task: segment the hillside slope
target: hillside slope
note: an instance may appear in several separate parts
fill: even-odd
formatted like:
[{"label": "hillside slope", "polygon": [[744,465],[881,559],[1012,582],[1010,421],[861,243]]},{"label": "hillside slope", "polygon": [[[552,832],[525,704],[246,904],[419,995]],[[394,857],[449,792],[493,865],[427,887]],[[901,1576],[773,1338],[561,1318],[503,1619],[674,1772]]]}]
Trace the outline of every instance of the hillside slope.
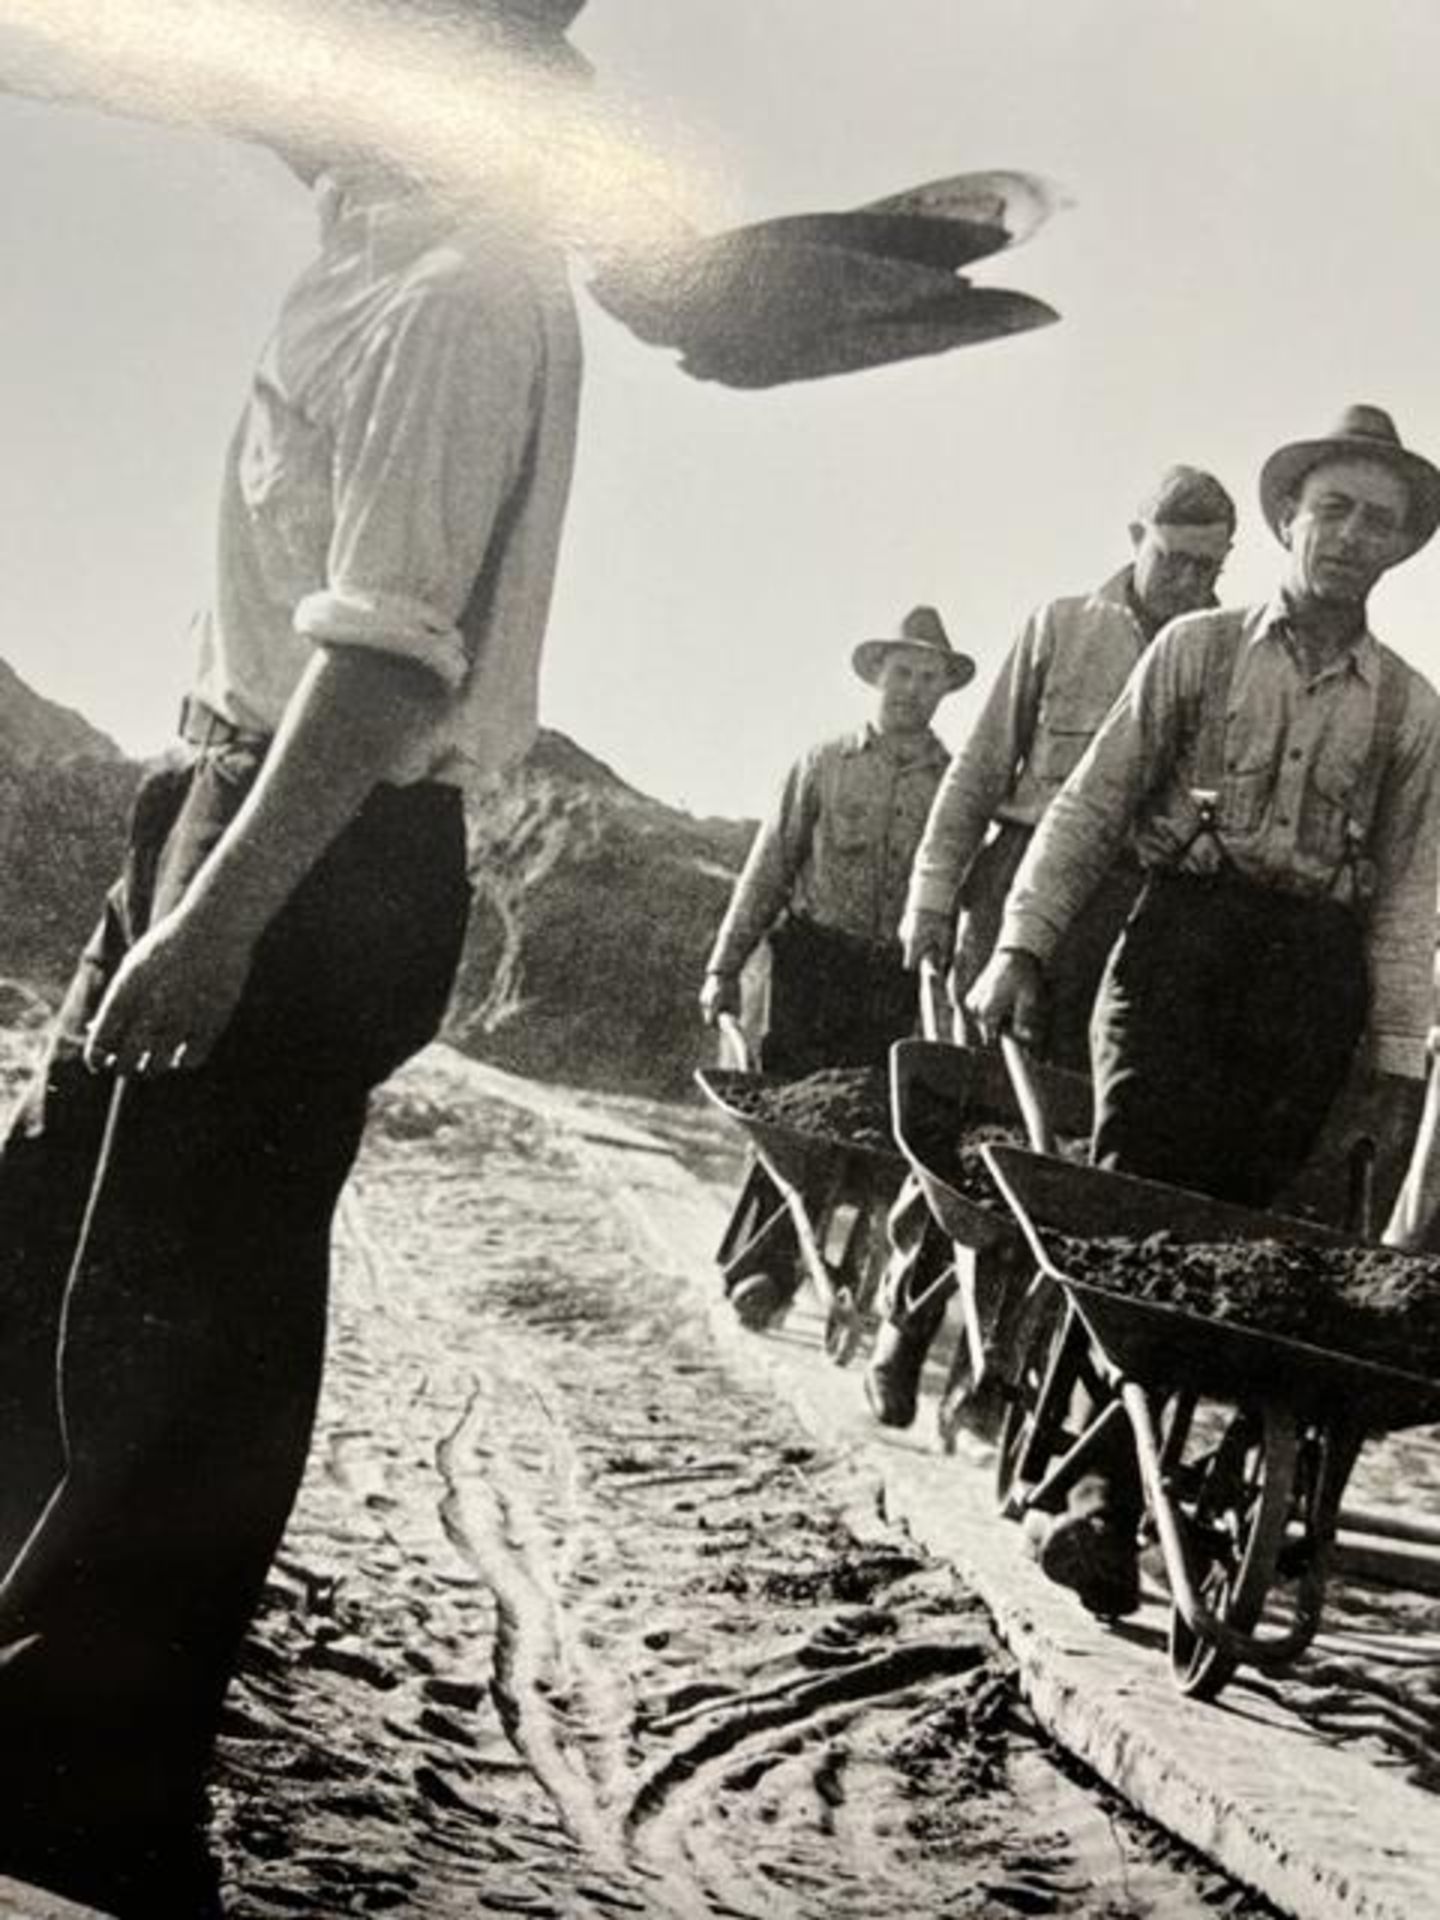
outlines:
[{"label": "hillside slope", "polygon": [[745,823],[695,818],[637,791],[563,735],[547,731],[520,768],[477,795],[471,822],[471,872],[476,894],[471,933],[447,1032],[466,1051],[516,1072],[623,1091],[670,1093],[683,1091],[706,1043],[694,1008],[704,959],[753,829]]}]

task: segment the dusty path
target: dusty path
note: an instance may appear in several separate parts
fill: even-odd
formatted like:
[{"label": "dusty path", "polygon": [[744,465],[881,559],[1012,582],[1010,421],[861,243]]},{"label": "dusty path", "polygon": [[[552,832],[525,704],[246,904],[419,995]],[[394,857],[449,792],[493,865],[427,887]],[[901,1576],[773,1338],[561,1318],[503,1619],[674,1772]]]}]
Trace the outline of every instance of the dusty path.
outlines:
[{"label": "dusty path", "polygon": [[1031,1732],[984,1614],[953,1577],[877,1519],[876,1487],[812,1446],[778,1405],[728,1376],[694,1304],[648,1270],[561,1136],[533,1113],[467,1099],[430,1063],[388,1093],[342,1219],[328,1387],[312,1467],[228,1716],[214,1825],[234,1920],[282,1914],[530,1915],[889,1920],[889,1916],[1240,1916],[1268,1911],[1065,1773]]}]

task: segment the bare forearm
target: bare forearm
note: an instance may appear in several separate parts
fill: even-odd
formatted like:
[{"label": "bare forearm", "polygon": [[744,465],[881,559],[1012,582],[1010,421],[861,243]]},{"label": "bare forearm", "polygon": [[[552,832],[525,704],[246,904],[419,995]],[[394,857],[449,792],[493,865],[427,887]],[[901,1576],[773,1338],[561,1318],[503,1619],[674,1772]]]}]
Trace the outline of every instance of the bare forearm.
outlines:
[{"label": "bare forearm", "polygon": [[139,1073],[202,1065],[226,1029],[244,990],[256,944],[300,881],[357,811],[367,796],[429,732],[448,697],[441,683],[410,664],[380,653],[319,652],[294,696],[260,777],[179,904],[159,914],[122,961],[90,1029],[85,1056],[92,1067]]},{"label": "bare forearm", "polygon": [[248,942],[257,939],[314,863],[354,815],[372,789],[388,776],[408,750],[429,733],[449,697],[442,685],[413,664],[376,651],[319,649],[292,700],[260,775],[239,811],[192,884],[186,902],[187,916],[222,922],[229,937]]}]

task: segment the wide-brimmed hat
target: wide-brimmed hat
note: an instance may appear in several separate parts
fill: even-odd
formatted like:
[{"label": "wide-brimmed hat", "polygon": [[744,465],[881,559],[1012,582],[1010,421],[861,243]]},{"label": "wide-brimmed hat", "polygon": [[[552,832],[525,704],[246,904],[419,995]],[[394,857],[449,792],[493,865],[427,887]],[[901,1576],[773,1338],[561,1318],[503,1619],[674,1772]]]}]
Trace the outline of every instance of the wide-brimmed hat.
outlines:
[{"label": "wide-brimmed hat", "polygon": [[1267,459],[1261,473],[1259,488],[1262,511],[1273,532],[1281,536],[1283,510],[1296,494],[1306,475],[1325,460],[1361,458],[1387,466],[1406,483],[1411,501],[1407,524],[1410,554],[1426,543],[1440,524],[1440,469],[1422,456],[1405,447],[1389,414],[1374,405],[1358,404],[1347,407],[1329,435],[1284,445]]},{"label": "wide-brimmed hat", "polygon": [[905,615],[897,635],[863,641],[852,652],[852,665],[857,675],[868,684],[876,684],[885,659],[897,650],[917,653],[944,661],[949,679],[948,692],[962,687],[972,679],[976,670],[974,660],[953,648],[938,612],[931,606],[918,606]]}]

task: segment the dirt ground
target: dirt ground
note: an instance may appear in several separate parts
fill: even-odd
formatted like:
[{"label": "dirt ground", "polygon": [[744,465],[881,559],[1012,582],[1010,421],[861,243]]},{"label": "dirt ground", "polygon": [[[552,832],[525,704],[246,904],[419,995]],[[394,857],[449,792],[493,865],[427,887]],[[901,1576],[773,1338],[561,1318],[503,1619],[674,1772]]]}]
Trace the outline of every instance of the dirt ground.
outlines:
[{"label": "dirt ground", "polygon": [[215,1832],[233,1916],[446,1915],[833,1917],[1048,1914],[1092,1920],[1266,1911],[1067,1773],[1028,1725],[984,1613],[950,1574],[877,1519],[877,1489],[814,1448],[782,1409],[726,1375],[697,1304],[651,1274],[556,1132],[530,1113],[458,1099],[453,1081],[422,1063],[385,1094],[342,1219],[328,1389],[311,1471],[229,1711],[215,1798]]},{"label": "dirt ground", "polygon": [[[529,1108],[474,1096],[438,1049],[384,1092],[339,1224],[328,1380],[310,1470],[229,1705],[213,1794],[213,1839],[232,1920],[372,1914],[672,1920],[878,1920],[1039,1914],[1082,1920],[1268,1915],[1272,1911],[1107,1797],[1037,1737],[985,1614],[952,1573],[879,1518],[877,1490],[850,1461],[821,1453],[781,1405],[731,1375],[708,1335],[702,1301],[651,1270],[563,1130]],[[1430,1784],[1440,1749],[1440,1604],[1342,1589],[1336,1627],[1286,1688],[1326,1739],[1355,1743]],[[1440,1487],[1440,1444],[1431,1433],[1399,1437],[1361,1465],[1365,1496],[1430,1504]],[[653,1125],[696,1170],[731,1187],[738,1162],[714,1130],[685,1112],[594,1101],[596,1111]],[[0,1082],[12,1087],[34,1039],[32,1028],[11,1033]]]}]

